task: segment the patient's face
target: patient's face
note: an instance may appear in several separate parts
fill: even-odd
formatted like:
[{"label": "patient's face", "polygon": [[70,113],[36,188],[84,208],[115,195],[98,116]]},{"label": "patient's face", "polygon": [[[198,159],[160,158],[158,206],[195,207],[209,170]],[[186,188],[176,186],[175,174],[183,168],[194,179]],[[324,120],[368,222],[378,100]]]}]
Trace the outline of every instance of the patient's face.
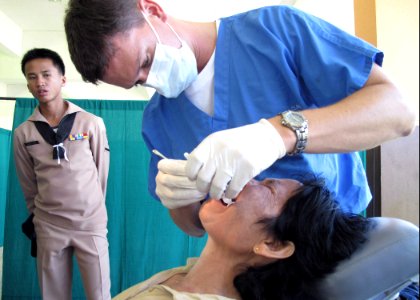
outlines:
[{"label": "patient's face", "polygon": [[252,247],[253,243],[266,234],[261,225],[256,223],[262,219],[274,217],[280,214],[283,207],[287,201],[301,184],[300,182],[289,179],[267,179],[261,182],[253,180],[247,184],[237,198],[235,203],[229,206],[225,206],[219,199],[211,200],[206,201],[202,206],[199,216],[204,227],[213,240],[220,244],[230,247],[236,251],[249,251],[249,247]]}]

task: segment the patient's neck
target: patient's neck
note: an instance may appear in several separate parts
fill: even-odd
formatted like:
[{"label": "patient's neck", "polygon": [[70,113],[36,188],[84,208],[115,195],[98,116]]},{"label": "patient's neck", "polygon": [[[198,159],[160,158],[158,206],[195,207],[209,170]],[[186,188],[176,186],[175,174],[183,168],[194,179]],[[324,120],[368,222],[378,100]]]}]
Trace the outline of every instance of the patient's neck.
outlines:
[{"label": "patient's neck", "polygon": [[209,294],[213,294],[235,299],[242,299],[233,284],[234,278],[240,273],[244,271],[247,266],[244,262],[247,261],[244,257],[240,258],[219,249],[209,249],[208,244],[196,263],[186,275],[182,276],[175,276],[163,284],[165,284],[179,291],[183,291],[192,293]]}]

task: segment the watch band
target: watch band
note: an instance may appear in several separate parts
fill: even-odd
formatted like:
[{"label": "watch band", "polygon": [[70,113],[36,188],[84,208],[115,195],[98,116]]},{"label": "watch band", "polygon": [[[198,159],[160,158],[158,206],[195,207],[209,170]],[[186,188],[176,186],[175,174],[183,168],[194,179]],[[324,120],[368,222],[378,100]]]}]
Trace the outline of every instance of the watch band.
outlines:
[{"label": "watch band", "polygon": [[289,155],[296,155],[302,153],[306,147],[307,143],[308,132],[308,128],[307,123],[303,126],[295,130],[296,135],[297,137],[297,141],[294,150],[291,152],[287,154]]},{"label": "watch band", "polygon": [[308,123],[304,116],[299,112],[289,110],[278,114],[282,116],[281,124],[287,127],[295,132],[296,136],[296,143],[294,149],[290,152],[286,154],[290,155],[296,155],[302,153],[306,147],[307,143],[308,133]]}]

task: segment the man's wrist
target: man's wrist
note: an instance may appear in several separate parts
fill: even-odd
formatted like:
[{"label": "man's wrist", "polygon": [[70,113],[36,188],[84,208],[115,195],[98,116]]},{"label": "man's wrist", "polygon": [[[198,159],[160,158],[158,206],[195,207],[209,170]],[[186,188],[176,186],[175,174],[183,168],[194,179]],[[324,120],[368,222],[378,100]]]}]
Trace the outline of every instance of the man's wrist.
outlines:
[{"label": "man's wrist", "polygon": [[269,119],[270,123],[276,128],[277,132],[281,137],[283,140],[285,146],[286,152],[287,153],[292,152],[296,144],[297,140],[297,138],[295,132],[291,129],[283,125],[282,126],[281,120],[282,122],[282,117],[279,113],[276,117]]},{"label": "man's wrist", "polygon": [[308,134],[308,122],[302,113],[289,110],[279,114],[281,118],[281,124],[285,127],[289,129],[294,132],[296,139],[293,150],[288,152],[288,155],[295,155],[303,153],[305,149],[307,144]]}]

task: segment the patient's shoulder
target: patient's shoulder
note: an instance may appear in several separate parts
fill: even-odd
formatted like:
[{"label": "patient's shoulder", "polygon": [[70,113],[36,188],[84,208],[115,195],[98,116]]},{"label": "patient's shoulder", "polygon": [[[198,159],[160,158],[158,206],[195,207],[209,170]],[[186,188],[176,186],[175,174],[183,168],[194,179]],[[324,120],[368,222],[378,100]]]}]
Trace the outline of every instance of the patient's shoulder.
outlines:
[{"label": "patient's shoulder", "polygon": [[[123,291],[112,299],[117,300],[136,300],[147,299],[147,297],[157,297],[155,298],[148,298],[151,299],[167,299],[164,297],[169,296],[172,300],[172,295],[171,290],[161,286],[161,284],[165,283],[176,276],[181,276],[187,274],[191,267],[195,264],[196,260],[195,258],[191,258],[187,260],[187,265],[167,270],[162,271],[154,275],[150,278],[142,282],[138,283]],[[156,298],[161,297],[163,298]]]}]

